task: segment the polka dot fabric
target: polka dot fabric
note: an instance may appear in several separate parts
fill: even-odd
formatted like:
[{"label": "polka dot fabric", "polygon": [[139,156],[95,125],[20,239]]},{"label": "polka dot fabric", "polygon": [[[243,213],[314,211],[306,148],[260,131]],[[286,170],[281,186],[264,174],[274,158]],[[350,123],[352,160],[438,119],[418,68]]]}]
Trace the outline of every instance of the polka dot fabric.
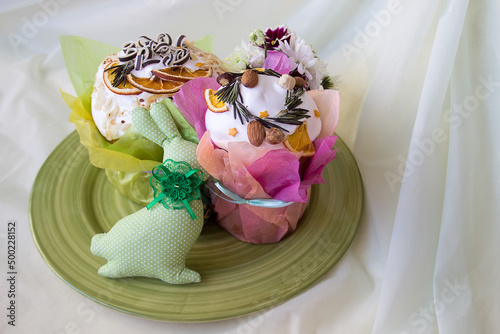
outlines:
[{"label": "polka dot fabric", "polygon": [[91,250],[94,255],[105,257],[109,261],[99,269],[98,273],[103,276],[111,278],[138,276],[156,278],[172,284],[180,284],[200,282],[200,274],[185,267],[185,259],[201,232],[203,224],[203,206],[200,200],[190,202],[190,204],[197,218],[193,221],[186,210],[169,210],[159,203],[149,210],[145,208],[120,220],[108,233],[98,234],[92,238]]},{"label": "polka dot fabric", "polygon": [[[204,219],[203,205],[200,198],[189,203],[196,216],[194,221],[185,209],[176,210],[168,209],[159,203],[150,209],[144,208],[118,221],[108,233],[97,234],[93,237],[90,250],[93,254],[105,258],[108,262],[99,269],[98,273],[103,276],[113,278],[138,276],[156,278],[172,284],[182,284],[200,282],[200,276],[196,271],[186,268],[185,259],[202,230]],[[136,108],[133,112],[133,124],[145,137],[164,147],[164,160],[186,161],[193,168],[202,170],[196,159],[196,144],[182,139],[166,107],[160,103],[152,103],[150,111],[143,108]],[[204,180],[209,177],[207,172],[203,170]]]},{"label": "polka dot fabric", "polygon": [[132,121],[134,125],[142,135],[159,145],[162,146],[167,137],[164,133],[162,133],[158,127],[154,122],[147,109],[140,107],[133,110],[132,117]]}]

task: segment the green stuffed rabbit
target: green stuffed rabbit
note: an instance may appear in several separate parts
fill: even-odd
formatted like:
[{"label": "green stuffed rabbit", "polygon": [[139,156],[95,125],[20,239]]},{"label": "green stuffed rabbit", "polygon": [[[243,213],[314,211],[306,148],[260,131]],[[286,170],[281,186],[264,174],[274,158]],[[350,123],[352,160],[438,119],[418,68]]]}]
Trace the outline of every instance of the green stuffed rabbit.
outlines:
[{"label": "green stuffed rabbit", "polygon": [[185,259],[202,230],[204,219],[203,203],[199,195],[199,185],[209,177],[196,160],[196,144],[183,139],[165,105],[158,103],[152,103],[149,111],[143,108],[133,109],[132,120],[134,125],[142,135],[164,148],[164,164],[154,168],[151,184],[155,190],[155,200],[146,207],[118,221],[108,233],[97,234],[92,239],[90,251],[95,255],[106,258],[108,262],[99,269],[98,273],[103,276],[113,278],[136,276],[156,278],[172,284],[180,284],[200,282],[200,274],[185,267]]}]

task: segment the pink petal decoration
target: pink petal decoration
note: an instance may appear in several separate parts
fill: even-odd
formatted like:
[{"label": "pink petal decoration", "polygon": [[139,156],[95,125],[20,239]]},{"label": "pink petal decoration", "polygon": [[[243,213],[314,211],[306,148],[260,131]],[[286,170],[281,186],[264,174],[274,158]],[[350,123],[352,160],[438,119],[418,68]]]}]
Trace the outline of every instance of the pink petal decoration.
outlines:
[{"label": "pink petal decoration", "polygon": [[322,127],[318,138],[321,138],[333,135],[338,123],[339,119],[339,109],[340,95],[339,91],[335,90],[327,89],[329,90],[312,90],[307,92],[313,99],[317,106],[320,113],[320,118],[322,123]]},{"label": "pink petal decoration", "polygon": [[178,92],[174,95],[173,99],[187,121],[195,128],[198,138],[202,137],[206,130],[205,121],[205,114],[207,110],[207,105],[204,96],[205,89],[211,88],[216,90],[220,87],[215,78],[197,78],[185,83]]},{"label": "pink petal decoration", "polygon": [[299,188],[301,182],[299,172],[299,162],[295,155],[291,154],[286,148],[270,151],[263,157],[255,161],[248,169],[250,173],[263,188],[265,192],[275,199],[286,201],[299,202],[306,202],[307,198],[299,195]]},{"label": "pink petal decoration", "polygon": [[288,57],[283,52],[277,51],[268,51],[267,56],[263,64],[263,68],[266,68],[271,69],[281,74],[288,74],[290,70],[290,62]]},{"label": "pink petal decoration", "polygon": [[228,144],[228,151],[215,148],[210,138],[208,130],[202,137],[198,145],[197,154],[198,161],[203,168],[212,176],[223,183],[225,187],[243,197],[248,199],[255,198],[270,198],[258,181],[254,179],[247,169],[253,162],[263,157],[270,149],[257,148],[246,142],[236,142]]},{"label": "pink petal decoration", "polygon": [[332,150],[336,140],[338,136],[328,136],[328,137],[317,139],[313,142],[315,149],[316,153],[311,159],[309,165],[305,171],[301,185],[301,188],[305,189],[314,184],[325,183],[325,181],[321,175],[326,165],[336,157],[336,150]]}]

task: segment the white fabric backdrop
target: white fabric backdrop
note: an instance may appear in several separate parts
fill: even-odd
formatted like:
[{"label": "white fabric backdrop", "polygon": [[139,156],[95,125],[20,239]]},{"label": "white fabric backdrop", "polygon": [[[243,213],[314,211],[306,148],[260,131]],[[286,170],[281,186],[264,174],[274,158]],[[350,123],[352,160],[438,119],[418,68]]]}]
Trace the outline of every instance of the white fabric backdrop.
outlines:
[{"label": "white fabric backdrop", "polygon": [[[498,41],[500,4],[498,0],[348,1],[249,1],[237,0],[183,1],[127,1],[7,0],[0,5],[0,218],[0,260],[3,276],[0,286],[0,333],[286,333],[499,333],[500,323],[495,317],[500,313],[500,263],[498,255],[500,184],[500,112],[500,45]],[[117,46],[140,35],[155,35],[163,30],[175,36],[182,33],[195,40],[210,32],[215,38],[215,53],[224,58],[255,28],[275,27],[283,22],[312,45],[331,73],[341,77],[341,121],[337,132],[348,144],[358,161],[365,187],[365,208],[360,229],[351,247],[339,263],[315,285],[292,300],[263,312],[234,319],[204,324],[182,324],[155,322],[129,316],[103,307],[78,294],[54,275],[40,257],[30,235],[28,217],[29,193],[37,171],[50,153],[74,128],[68,121],[68,111],[58,91],[73,92],[60,51],[58,36],[66,34],[82,36]],[[6,241],[8,220],[18,221],[18,286],[16,327],[7,325]]]}]

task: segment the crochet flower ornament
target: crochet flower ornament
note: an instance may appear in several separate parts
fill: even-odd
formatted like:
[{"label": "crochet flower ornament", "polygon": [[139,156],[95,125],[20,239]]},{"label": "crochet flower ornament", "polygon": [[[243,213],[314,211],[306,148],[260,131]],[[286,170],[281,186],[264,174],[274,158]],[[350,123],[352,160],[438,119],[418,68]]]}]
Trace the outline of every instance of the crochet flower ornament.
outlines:
[{"label": "crochet flower ornament", "polygon": [[199,187],[209,176],[198,163],[196,157],[197,144],[183,139],[165,105],[161,103],[153,103],[149,111],[143,108],[135,108],[132,114],[133,124],[143,136],[163,147],[164,151],[164,163],[153,169],[150,183],[154,191],[154,200],[146,207],[118,221],[109,232],[94,235],[91,245],[91,252],[95,255],[105,258],[108,262],[99,269],[98,274],[111,278],[138,276],[156,278],[172,284],[180,284],[200,282],[200,274],[185,267],[185,259],[202,230],[204,219],[203,203],[200,197]]}]

